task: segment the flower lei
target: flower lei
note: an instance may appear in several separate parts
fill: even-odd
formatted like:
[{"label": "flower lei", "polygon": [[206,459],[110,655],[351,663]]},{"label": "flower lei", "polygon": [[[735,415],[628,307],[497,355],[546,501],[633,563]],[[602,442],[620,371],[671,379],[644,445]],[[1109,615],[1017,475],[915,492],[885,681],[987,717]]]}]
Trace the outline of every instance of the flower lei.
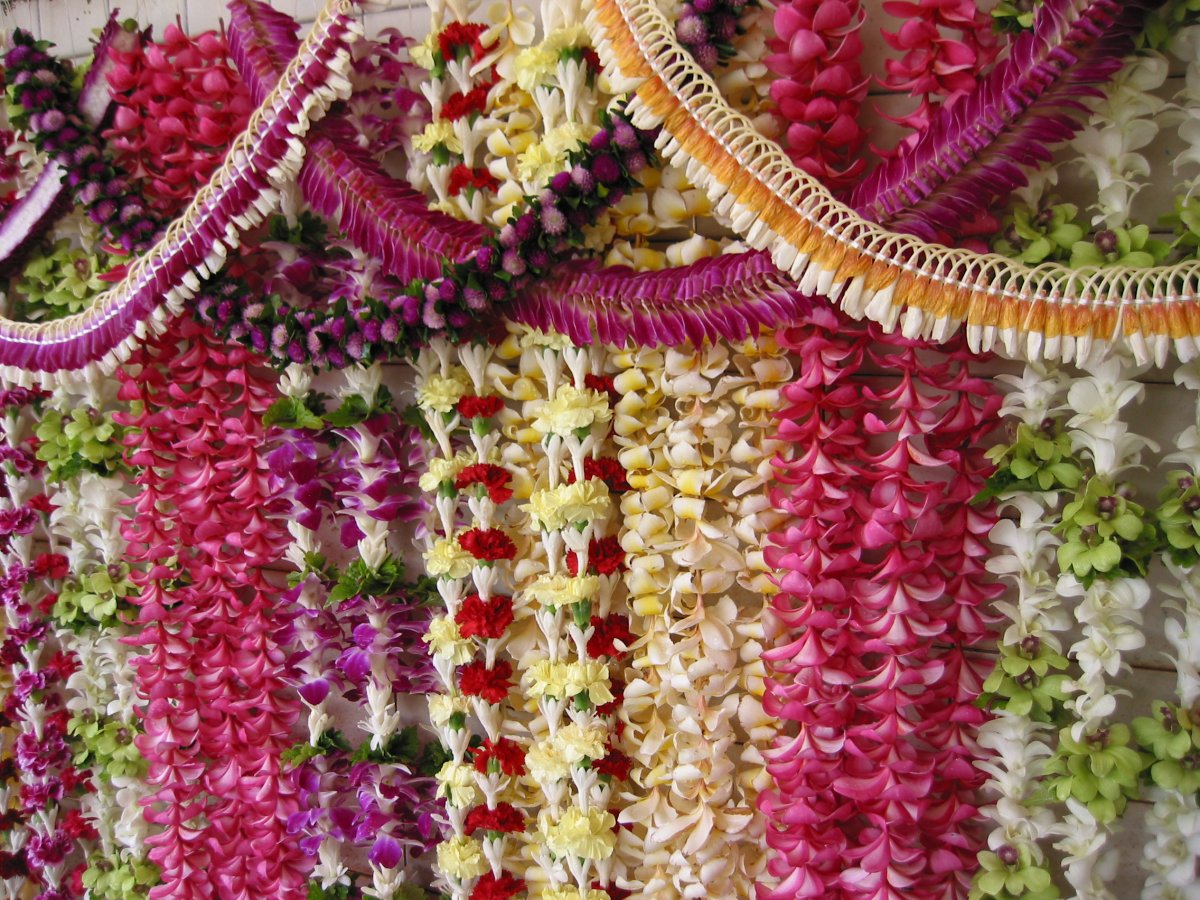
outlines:
[{"label": "flower lei", "polygon": [[[423,539],[426,570],[434,579],[446,613],[431,620],[426,637],[442,690],[428,697],[430,721],[450,757],[437,773],[438,795],[446,799],[446,838],[437,846],[437,868],[454,898],[505,898],[525,889],[511,835],[523,835],[527,828],[526,817],[513,803],[522,801],[517,782],[526,773],[526,747],[504,734],[514,667],[501,656],[514,620],[513,567],[518,548],[503,526],[510,513],[509,473],[498,465],[499,434],[493,423],[505,403],[489,392],[485,372],[490,350],[469,344],[458,351],[464,366],[453,365],[454,350],[439,340],[417,356],[417,400],[431,439],[422,489],[436,494],[433,520]],[[472,712],[484,732],[482,739],[472,739],[466,718]],[[465,498],[472,528],[459,528],[459,504]]]},{"label": "flower lei", "polygon": [[90,790],[81,807],[98,845],[79,881],[92,897],[142,897],[158,880],[158,869],[146,861],[146,828],[139,802],[146,795],[145,762],[135,743],[142,711],[132,680],[133,649],[126,640],[131,633],[124,620],[133,608],[127,598],[133,593],[117,509],[127,501],[122,477],[122,431],[112,421],[115,385],[93,378],[62,384],[46,401],[37,433],[40,441],[37,453],[55,487],[52,494],[51,533],[57,545],[65,550],[69,572],[52,608],[61,645],[78,660],[78,668],[67,680],[67,708],[73,713],[67,727],[76,744],[75,763],[91,769]]},{"label": "flower lei", "polygon": [[158,230],[158,223],[128,182],[119,172],[105,152],[92,128],[77,111],[77,102],[70,87],[71,73],[64,64],[46,52],[49,43],[34,40],[27,32],[17,28],[12,35],[13,46],[3,57],[10,85],[9,95],[18,110],[13,123],[31,137],[36,147],[65,170],[67,183],[72,186],[76,202],[85,208],[88,216],[127,255],[144,251],[150,246]]},{"label": "flower lei", "polygon": [[[831,896],[897,889],[923,897],[941,894],[948,878],[965,883],[977,844],[973,830],[977,713],[972,710],[981,677],[963,650],[979,642],[988,624],[981,608],[997,591],[979,578],[978,543],[991,521],[965,507],[981,477],[982,462],[971,448],[995,407],[984,382],[954,370],[963,353],[938,366],[921,362],[917,343],[850,328],[827,313],[816,313],[802,325],[783,333],[780,341],[802,359],[798,381],[784,388],[778,435],[795,449],[778,460],[775,505],[796,523],[770,537],[767,559],[781,572],[774,613],[793,638],[764,654],[771,665],[764,706],[769,714],[799,723],[799,733],[765,754],[776,786],[759,798],[769,822],[767,840],[777,853],[769,868],[780,880],[778,888],[761,892],[766,897]],[[900,386],[882,393],[849,380],[866,357],[871,338],[885,342],[886,350],[873,354],[884,368],[901,372]],[[948,484],[923,480],[909,466],[936,462],[957,474]],[[875,454],[869,435],[895,435],[895,443]],[[933,638],[951,643],[946,651],[930,650]],[[885,421],[874,409],[894,409],[894,418]],[[868,436],[858,432],[858,422],[870,422]]]},{"label": "flower lei", "polygon": [[771,518],[762,494],[773,449],[764,432],[776,383],[787,379],[791,368],[768,337],[739,347],[707,346],[702,349],[612,351],[617,367],[616,442],[634,490],[623,504],[632,629],[636,635],[623,714],[633,762],[631,804],[620,816],[630,829],[631,885],[647,893],[668,890],[691,896],[700,886],[718,896],[747,896],[763,878],[762,820],[754,814],[754,797],[764,782],[761,751],[775,731],[758,700],[765,671],[759,657],[766,636],[759,612],[742,593],[762,594],[768,586],[762,554],[755,551],[756,523]]},{"label": "flower lei", "polygon": [[[394,523],[411,519],[421,508],[410,496],[416,476],[413,435],[390,413],[379,367],[349,370],[340,406],[327,411],[324,400],[310,394],[311,378],[296,366],[282,381],[284,396],[271,407],[265,421],[288,428],[287,437],[269,457],[274,477],[289,489],[293,515],[287,522],[293,538],[286,555],[297,571],[288,598],[295,602],[295,614],[278,639],[297,647],[296,674],[301,698],[309,710],[307,738],[284,755],[293,766],[302,809],[289,818],[289,832],[301,836],[300,848],[316,860],[308,893],[324,898],[357,889],[353,847],[364,849],[375,896],[407,896],[415,887],[411,856],[430,848],[435,808],[431,775],[438,757],[419,741],[414,724],[402,727],[407,714],[401,696],[429,691],[434,677],[420,642],[429,618],[415,590],[402,583],[402,568],[389,538]],[[336,725],[353,717],[369,737],[355,748]],[[339,543],[324,544],[321,537],[337,516],[342,520]],[[348,564],[340,565],[345,549],[355,551]]]},{"label": "flower lei", "polygon": [[[148,649],[135,660],[138,695],[147,703],[139,745],[149,764],[147,780],[155,792],[144,802],[147,821],[162,828],[147,839],[150,859],[162,869],[162,884],[151,890],[149,897],[201,898],[220,893],[271,896],[304,883],[304,871],[298,849],[284,840],[286,819],[296,808],[295,794],[280,771],[280,753],[287,745],[298,704],[285,697],[271,610],[277,590],[267,579],[262,567],[283,555],[283,531],[269,518],[277,504],[267,488],[261,418],[273,395],[247,351],[224,349],[192,322],[179,320],[175,328],[139,353],[140,375],[122,368],[120,398],[138,404],[117,420],[127,428],[128,464],[140,467],[135,514],[123,530],[131,559],[147,567],[132,574],[142,629],[136,640]],[[268,856],[246,852],[253,845],[273,848]],[[204,634],[192,629],[198,619],[207,622]]]},{"label": "flower lei", "polygon": [[37,900],[66,900],[81,894],[78,841],[95,837],[95,832],[74,807],[73,798],[87,783],[87,775],[74,767],[68,733],[69,712],[63,704],[62,685],[75,669],[76,661],[66,653],[47,654],[51,628],[46,616],[56,597],[35,587],[61,578],[67,561],[58,553],[34,553],[33,538],[50,506],[40,487],[40,467],[29,444],[30,408],[40,397],[31,391],[6,386],[0,395],[3,412],[4,500],[0,507],[0,553],[4,566],[0,595],[5,610],[4,639],[0,652],[13,679],[6,694],[2,718],[9,755],[0,764],[0,814],[4,821],[5,842],[0,851],[0,881],[11,896],[19,896],[29,884],[38,885]]}]

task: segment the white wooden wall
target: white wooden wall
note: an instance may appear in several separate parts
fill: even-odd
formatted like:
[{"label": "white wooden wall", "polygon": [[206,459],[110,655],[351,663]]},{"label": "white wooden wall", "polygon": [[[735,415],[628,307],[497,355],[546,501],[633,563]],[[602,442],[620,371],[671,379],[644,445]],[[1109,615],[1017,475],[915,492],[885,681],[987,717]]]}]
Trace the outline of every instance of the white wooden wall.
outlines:
[{"label": "white wooden wall", "polygon": [[[41,0],[18,0],[8,13],[0,13],[0,25],[5,29],[19,26],[55,42],[67,56],[87,56],[92,29],[100,26],[112,8],[158,30],[178,19],[185,31],[192,33],[218,27],[225,9],[220,0]],[[1150,700],[1174,696],[1174,671],[1163,635],[1162,593],[1156,590],[1146,617],[1147,646],[1127,655],[1133,669],[1118,679],[1132,694],[1121,703],[1122,718],[1148,714]],[[1156,440],[1169,453],[1181,429],[1195,421],[1195,395],[1174,387],[1170,368],[1141,376],[1147,387],[1143,405],[1129,417],[1132,428]],[[1142,191],[1134,205],[1135,220],[1152,224],[1173,208],[1174,180],[1169,165],[1182,148],[1173,126],[1167,124],[1151,146],[1142,151],[1155,169],[1155,182]],[[1144,877],[1138,866],[1142,848],[1144,803],[1131,804],[1117,841],[1123,855],[1114,894],[1122,900],[1139,896]],[[422,38],[429,16],[423,0],[383,0],[362,15],[368,33],[392,26],[411,36]],[[880,23],[895,29],[896,21],[882,12],[882,0],[865,0],[871,14],[863,35],[866,45],[865,64],[882,74],[883,60],[893,53],[877,34]],[[1086,211],[1089,204],[1087,183],[1069,167],[1062,167],[1059,192]],[[319,0],[274,0],[274,5],[305,23],[311,22],[320,6]],[[1162,468],[1152,458],[1150,468],[1137,478],[1144,502],[1154,503],[1161,483]],[[891,146],[897,133],[894,127],[870,111],[866,113],[873,125],[872,138],[880,146]],[[906,102],[875,87],[869,103],[893,114],[904,111]],[[1171,97],[1183,86],[1183,68],[1174,63],[1163,95]],[[1020,365],[997,359],[984,367],[991,373],[1020,371]],[[887,379],[889,374],[881,372],[867,377]],[[399,367],[392,381],[405,378]],[[1154,584],[1166,574],[1159,569]]]}]

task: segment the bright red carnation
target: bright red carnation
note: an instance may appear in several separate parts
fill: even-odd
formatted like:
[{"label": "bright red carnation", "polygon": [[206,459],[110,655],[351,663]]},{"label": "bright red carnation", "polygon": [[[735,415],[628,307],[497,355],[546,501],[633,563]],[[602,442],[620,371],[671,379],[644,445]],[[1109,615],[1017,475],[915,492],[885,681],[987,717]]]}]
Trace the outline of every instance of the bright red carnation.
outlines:
[{"label": "bright red carnation", "polygon": [[482,84],[467,92],[455,92],[448,97],[443,104],[441,112],[442,118],[452,121],[469,116],[474,113],[482,114],[485,110],[490,84]]},{"label": "bright red carnation", "polygon": [[471,23],[453,22],[448,25],[438,34],[437,41],[444,61],[448,62],[456,59],[460,50],[464,49],[468,51],[474,60],[479,60],[484,54],[485,50],[482,46],[479,39],[482,34],[488,27],[481,23]]},{"label": "bright red carnation", "polygon": [[507,696],[510,689],[513,670],[512,664],[507,661],[498,661],[493,669],[488,669],[483,661],[476,660],[461,667],[459,671],[460,677],[459,687],[463,694],[481,697],[489,703],[495,704],[503,701]]},{"label": "bright red carnation", "polygon": [[42,553],[35,558],[33,569],[35,575],[42,578],[57,579],[64,578],[69,572],[69,565],[66,556],[56,553]]},{"label": "bright red carnation", "polygon": [[627,780],[632,767],[632,760],[626,755],[620,751],[612,749],[610,745],[608,754],[602,759],[593,762],[592,767],[601,774],[610,776],[615,780],[622,781]]},{"label": "bright red carnation", "polygon": [[588,639],[587,649],[589,656],[596,657],[606,656],[619,657],[623,656],[626,651],[618,650],[613,642],[620,641],[628,648],[636,638],[629,629],[626,617],[613,614],[603,619],[593,615],[591,622],[595,629],[593,635]]},{"label": "bright red carnation", "polygon": [[459,538],[459,545],[478,560],[488,562],[513,559],[516,554],[516,546],[510,537],[500,529],[480,529],[476,528],[464,532]]},{"label": "bright red carnation", "polygon": [[[608,536],[600,539],[593,539],[589,542],[588,561],[589,574],[610,575],[619,572],[624,568],[625,554],[616,536]],[[566,563],[569,574],[573,576],[578,575],[578,560],[575,551],[568,551],[566,555]]]},{"label": "bright red carnation", "polygon": [[494,395],[486,396],[479,396],[469,395],[461,398],[456,405],[456,409],[461,417],[465,419],[478,418],[489,418],[498,414],[504,405],[502,398]]},{"label": "bright red carnation", "polygon": [[506,900],[526,890],[526,883],[521,879],[516,878],[506,873],[497,878],[493,873],[489,871],[479,878],[470,896],[470,900]]},{"label": "bright red carnation", "polygon": [[516,833],[525,831],[525,819],[523,814],[510,804],[506,802],[500,802],[494,810],[482,805],[473,808],[468,814],[465,821],[465,833],[471,837],[478,829],[490,832]]},{"label": "bright red carnation", "polygon": [[501,737],[494,743],[489,739],[485,739],[481,745],[474,750],[473,762],[477,771],[486,774],[490,763],[495,760],[503,774],[511,776],[521,776],[525,770],[525,752],[518,744],[507,738]]},{"label": "bright red carnation", "polygon": [[511,477],[509,472],[501,466],[490,464],[477,464],[462,468],[455,481],[455,487],[460,490],[476,484],[482,485],[486,490],[489,497],[494,503],[503,503],[512,497],[513,491],[507,487]]},{"label": "bright red carnation", "polygon": [[588,373],[585,377],[585,387],[601,393],[607,393],[612,399],[616,399],[619,395],[616,390],[613,376],[593,374]]},{"label": "bright red carnation", "polygon": [[514,619],[512,598],[505,595],[495,595],[485,602],[475,593],[464,598],[455,617],[455,621],[462,636],[466,638],[475,636],[486,639],[496,639],[502,636]]}]

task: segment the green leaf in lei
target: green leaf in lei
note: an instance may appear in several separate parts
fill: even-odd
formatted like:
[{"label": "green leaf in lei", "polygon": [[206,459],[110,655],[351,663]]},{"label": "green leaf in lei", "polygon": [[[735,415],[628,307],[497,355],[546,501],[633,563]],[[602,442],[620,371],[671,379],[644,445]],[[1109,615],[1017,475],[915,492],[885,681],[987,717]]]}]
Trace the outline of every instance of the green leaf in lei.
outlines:
[{"label": "green leaf in lei", "polygon": [[1164,702],[1156,704],[1152,717],[1137,717],[1132,724],[1133,736],[1150,758],[1150,778],[1158,786],[1167,790],[1176,790],[1184,794],[1193,794],[1200,790],[1200,731],[1192,713],[1184,708]]},{"label": "green leaf in lei", "polygon": [[1053,529],[1064,538],[1056,554],[1060,569],[1074,574],[1086,587],[1097,578],[1140,577],[1145,575],[1148,562],[1156,547],[1156,529],[1148,522],[1145,510],[1106,478],[1095,476],[1086,481],[1082,490],[1063,509],[1061,523]]},{"label": "green leaf in lei", "polygon": [[388,596],[399,592],[403,588],[404,568],[402,563],[393,557],[389,557],[376,569],[372,569],[361,559],[353,561],[337,576],[337,582],[330,592],[327,603],[332,606],[355,596]]},{"label": "green leaf in lei", "polygon": [[999,661],[983,685],[983,692],[977,702],[984,708],[1003,709],[1013,714],[1027,717],[1034,721],[1049,723],[1056,721],[1067,698],[1066,686],[1068,679],[1064,673],[1069,661],[1045,642],[1031,635],[1016,645],[1001,645]]},{"label": "green leaf in lei", "polygon": [[1056,900],[1061,896],[1057,888],[1053,885],[1049,871],[1036,861],[1029,847],[1004,844],[995,851],[981,851],[978,856],[980,868],[975,877],[969,896],[970,900]]},{"label": "green leaf in lei", "polygon": [[307,760],[334,752],[349,752],[351,748],[343,733],[336,729],[329,729],[322,733],[315,744],[305,741],[299,742],[281,753],[281,759],[285,764],[293,767],[298,766]]},{"label": "green leaf in lei", "polygon": [[1176,563],[1182,566],[1190,566],[1200,560],[1200,488],[1190,472],[1177,470],[1168,473],[1167,478],[1170,485],[1159,494],[1160,505],[1155,512],[1158,527],[1162,531],[1165,548]]},{"label": "green leaf in lei", "polygon": [[1097,266],[1095,267],[1120,266],[1131,268],[1150,268],[1165,260],[1170,251],[1170,245],[1151,237],[1149,226],[1143,224],[1128,228],[1106,229],[1098,232],[1089,240],[1080,240],[1072,245],[1069,265],[1074,267]]},{"label": "green leaf in lei", "polygon": [[1085,804],[1099,823],[1106,824],[1115,820],[1124,810],[1128,799],[1136,799],[1139,794],[1139,776],[1143,769],[1142,756],[1129,745],[1130,729],[1122,723],[1115,723],[1077,741],[1072,736],[1070,726],[1060,730],[1058,747],[1046,764],[1045,771],[1047,777],[1041,786],[1048,798],[1062,802],[1071,797]]}]

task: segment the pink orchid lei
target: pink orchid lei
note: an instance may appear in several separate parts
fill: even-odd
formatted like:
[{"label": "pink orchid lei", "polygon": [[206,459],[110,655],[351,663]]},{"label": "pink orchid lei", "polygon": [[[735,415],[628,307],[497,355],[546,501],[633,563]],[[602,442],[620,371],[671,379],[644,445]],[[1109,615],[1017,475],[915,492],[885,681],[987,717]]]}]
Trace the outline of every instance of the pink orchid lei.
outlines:
[{"label": "pink orchid lei", "polygon": [[43,515],[51,507],[42,491],[41,468],[31,445],[32,406],[40,396],[26,389],[5,387],[0,396],[3,415],[4,497],[0,504],[0,600],[4,608],[4,637],[0,655],[12,676],[0,722],[9,734],[0,736],[9,755],[0,764],[0,816],[4,821],[5,844],[0,850],[0,882],[11,896],[20,896],[28,886],[36,886],[36,900],[65,900],[82,895],[79,839],[96,837],[74,804],[75,795],[88,784],[87,775],[74,769],[67,731],[68,710],[64,707],[61,685],[75,668],[75,659],[50,647],[51,628],[46,616],[56,597],[43,589],[63,576],[67,562],[60,554],[35,552],[34,538],[45,526]]},{"label": "pink orchid lei", "polygon": [[[933,366],[921,361],[919,344],[851,326],[828,313],[819,312],[780,337],[802,359],[798,380],[784,389],[778,436],[796,448],[778,461],[777,507],[794,517],[788,528],[771,536],[767,559],[782,571],[774,613],[793,638],[765,654],[772,667],[765,702],[766,710],[798,725],[795,737],[782,737],[766,758],[777,787],[761,795],[779,888],[759,891],[761,897],[939,896],[949,881],[964,891],[978,846],[974,792],[981,779],[971,764],[981,754],[973,734],[982,717],[973,705],[981,687],[981,671],[962,652],[986,635],[987,621],[980,608],[995,596],[996,588],[983,582],[980,542],[991,522],[965,507],[983,482],[981,455],[973,447],[997,405],[985,382],[962,372],[962,351]],[[900,370],[900,386],[882,393],[850,380],[870,354]],[[946,466],[957,476],[944,483],[923,478],[921,466]],[[868,351],[870,341],[882,339],[887,351]],[[937,650],[934,639],[951,645]]]},{"label": "pink orchid lei", "polygon": [[141,467],[135,482],[141,489],[125,531],[131,558],[147,567],[133,575],[142,630],[135,640],[148,649],[135,661],[139,694],[147,703],[140,746],[149,763],[147,781],[157,790],[144,802],[147,821],[162,828],[147,839],[150,859],[162,868],[162,884],[150,890],[150,898],[262,897],[296,890],[304,881],[304,864],[297,848],[286,840],[286,819],[296,808],[295,792],[281,772],[280,753],[287,745],[298,704],[285,696],[281,653],[271,636],[277,626],[272,608],[278,590],[266,577],[263,567],[283,555],[284,532],[270,517],[279,506],[268,490],[261,418],[273,395],[249,351],[219,347],[200,327],[180,319],[166,336],[148,345],[138,356],[139,373],[122,368],[120,398],[137,405],[119,421],[131,429],[126,439],[129,465]]},{"label": "pink orchid lei", "polygon": [[[360,871],[368,869],[373,892],[388,897],[413,884],[413,858],[430,847],[436,808],[427,762],[429,748],[417,736],[403,697],[429,692],[434,679],[420,640],[429,618],[406,583],[393,532],[424,509],[413,496],[419,463],[415,433],[397,420],[377,367],[347,370],[340,407],[326,411],[323,400],[310,394],[311,376],[294,366],[280,383],[284,394],[266,418],[288,429],[285,438],[269,457],[275,479],[291,501],[289,562],[297,569],[294,588],[284,596],[295,603],[293,616],[278,639],[296,648],[292,663],[301,698],[309,710],[307,738],[286,754],[293,765],[302,808],[289,819],[289,831],[300,836],[301,849],[316,860],[309,891],[323,897],[342,889],[357,889]],[[336,726],[351,719],[366,736],[356,748]]]},{"label": "pink orchid lei", "polygon": [[773,592],[756,536],[777,523],[764,490],[771,478],[769,461],[777,449],[767,435],[779,385],[790,378],[791,366],[770,337],[736,346],[706,345],[700,349],[609,351],[616,368],[615,440],[632,489],[622,503],[631,629],[636,636],[627,665],[624,709],[625,742],[633,764],[621,843],[631,869],[629,885],[637,896],[683,895],[750,896],[754,885],[766,883],[762,818],[755,813],[755,797],[766,783],[762,754],[776,731],[761,705],[765,635],[762,597]]}]

